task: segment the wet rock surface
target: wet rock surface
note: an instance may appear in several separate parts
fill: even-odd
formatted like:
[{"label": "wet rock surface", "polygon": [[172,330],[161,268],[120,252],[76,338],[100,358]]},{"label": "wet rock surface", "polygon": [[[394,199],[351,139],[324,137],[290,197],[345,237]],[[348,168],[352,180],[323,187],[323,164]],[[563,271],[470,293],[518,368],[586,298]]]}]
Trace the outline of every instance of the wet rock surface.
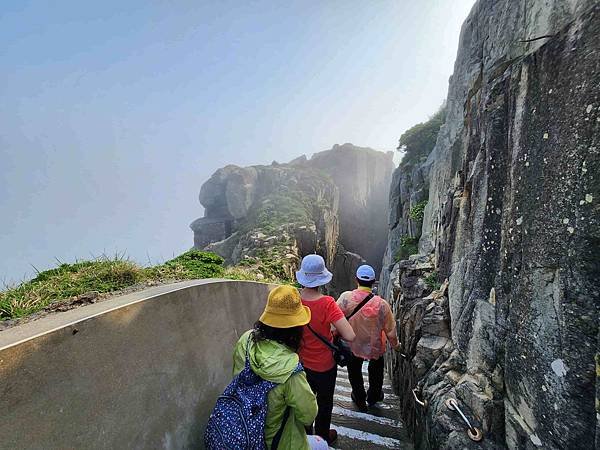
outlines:
[{"label": "wet rock surface", "polygon": [[[419,250],[424,256],[389,264],[385,290],[401,327],[403,356],[390,355],[389,371],[402,398],[402,412],[418,448],[476,448],[561,449],[598,448],[600,431],[596,407],[600,300],[600,141],[600,6],[594,2],[502,2],[478,1],[462,29],[460,47],[448,97],[448,117],[429,160],[429,193]],[[484,441],[476,444],[467,437],[464,422],[444,404],[449,397],[455,398],[468,418],[483,432]],[[390,196],[392,209],[397,208],[397,198],[410,198],[410,192],[403,193],[402,174],[395,176]],[[393,246],[395,228],[408,230],[411,225],[401,218],[391,229],[389,246]],[[427,402],[424,408],[415,401],[413,389],[418,399]],[[548,37],[528,42],[519,41],[540,36]],[[428,260],[431,267],[417,268]]]}]

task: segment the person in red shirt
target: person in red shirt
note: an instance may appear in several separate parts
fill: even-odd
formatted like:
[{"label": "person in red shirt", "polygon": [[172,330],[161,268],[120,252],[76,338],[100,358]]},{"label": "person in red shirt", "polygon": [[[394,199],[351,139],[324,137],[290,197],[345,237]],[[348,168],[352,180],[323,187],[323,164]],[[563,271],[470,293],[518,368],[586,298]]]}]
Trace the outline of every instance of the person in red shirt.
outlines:
[{"label": "person in red shirt", "polygon": [[[303,258],[300,269],[296,274],[297,282],[304,287],[300,290],[303,305],[307,306],[311,311],[310,328],[331,342],[333,341],[331,327],[333,326],[341,337],[350,343],[354,340],[355,334],[333,297],[322,294],[318,289],[331,281],[332,275],[327,269],[321,256],[314,254]],[[319,340],[309,328],[305,327],[303,333],[303,339],[299,354],[300,359],[304,367],[308,382],[317,398],[318,412],[314,426],[314,433],[322,437],[331,445],[337,439],[337,432],[330,428],[337,369],[332,352],[324,343]]]}]

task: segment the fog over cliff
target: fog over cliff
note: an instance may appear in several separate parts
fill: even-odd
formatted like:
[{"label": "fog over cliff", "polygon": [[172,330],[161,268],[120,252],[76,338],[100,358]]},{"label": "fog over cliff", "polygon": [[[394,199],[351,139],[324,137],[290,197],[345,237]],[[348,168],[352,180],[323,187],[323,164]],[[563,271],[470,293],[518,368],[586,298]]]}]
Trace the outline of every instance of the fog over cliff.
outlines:
[{"label": "fog over cliff", "polygon": [[301,257],[311,253],[320,253],[335,276],[329,289],[334,295],[354,287],[353,273],[360,264],[368,262],[379,271],[386,245],[387,231],[387,201],[394,163],[392,152],[385,153],[347,143],[314,154],[309,160],[304,154],[285,164],[274,162],[269,166],[257,166],[241,167],[229,165],[216,171],[201,187],[199,199],[205,210],[205,216],[194,221],[191,225],[194,235],[194,247],[211,251],[223,256],[229,265],[240,265],[263,277],[275,276],[293,281]]},{"label": "fog over cliff", "polygon": [[425,117],[443,101],[457,46],[459,29],[474,0],[427,2],[368,1],[328,2],[227,1],[219,2],[77,1],[43,2],[8,0],[0,2],[0,39],[3,45],[0,115],[0,214],[3,219],[0,229],[0,280],[21,278],[55,265],[55,258],[67,262],[105,253],[124,252],[143,264],[167,259],[189,248],[188,223],[203,212],[195,200],[197,188],[218,168],[231,164],[244,166],[282,161],[347,142],[388,151],[395,149],[398,131]]}]

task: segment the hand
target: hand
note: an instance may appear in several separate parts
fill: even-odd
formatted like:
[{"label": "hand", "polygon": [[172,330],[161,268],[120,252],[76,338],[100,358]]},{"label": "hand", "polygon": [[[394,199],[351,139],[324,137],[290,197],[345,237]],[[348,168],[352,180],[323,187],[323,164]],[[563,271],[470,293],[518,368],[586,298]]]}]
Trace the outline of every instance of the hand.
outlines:
[{"label": "hand", "polygon": [[397,352],[400,352],[401,348],[401,344],[399,341],[394,347],[393,345],[393,350]]}]

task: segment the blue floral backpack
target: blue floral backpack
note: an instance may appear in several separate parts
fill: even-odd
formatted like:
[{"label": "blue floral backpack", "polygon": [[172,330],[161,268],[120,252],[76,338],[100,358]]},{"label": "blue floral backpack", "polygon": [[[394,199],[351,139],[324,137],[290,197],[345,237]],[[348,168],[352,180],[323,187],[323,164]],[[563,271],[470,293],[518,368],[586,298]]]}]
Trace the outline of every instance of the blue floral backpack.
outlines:
[{"label": "blue floral backpack", "polygon": [[[247,342],[244,368],[231,382],[217,399],[216,404],[209,419],[204,437],[205,445],[208,450],[263,450],[267,449],[264,437],[264,431],[267,412],[267,393],[278,384],[263,379],[254,373],[250,367],[249,354],[251,334]],[[286,422],[290,413],[289,406],[285,411],[282,423],[273,440],[271,450],[277,449]],[[300,362],[294,371],[294,373],[304,370]]]}]

